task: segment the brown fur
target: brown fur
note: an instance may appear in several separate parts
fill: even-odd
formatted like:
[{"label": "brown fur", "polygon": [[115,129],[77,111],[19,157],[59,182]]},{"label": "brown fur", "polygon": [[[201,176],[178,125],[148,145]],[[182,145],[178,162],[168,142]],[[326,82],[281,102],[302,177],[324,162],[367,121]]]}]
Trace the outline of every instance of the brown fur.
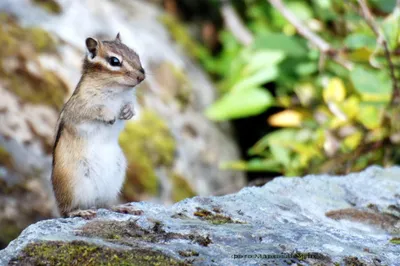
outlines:
[{"label": "brown fur", "polygon": [[[86,42],[89,54],[84,60],[82,70],[82,76],[73,94],[64,106],[59,119],[53,151],[53,169],[51,178],[54,191],[60,214],[65,217],[69,212],[73,211],[71,205],[73,201],[71,184],[73,173],[76,167],[70,167],[81,163],[84,159],[82,156],[82,148],[85,145],[84,140],[79,137],[75,129],[77,125],[84,122],[97,120],[105,123],[112,124],[117,118],[106,106],[90,101],[94,98],[99,99],[106,99],[111,92],[104,89],[111,88],[115,90],[122,90],[135,86],[144,80],[145,74],[140,62],[138,55],[131,49],[121,42],[119,33],[114,41],[99,41],[89,37]],[[117,55],[122,61],[122,67],[111,67],[109,61],[110,57]],[[62,152],[67,150],[72,152]]]},{"label": "brown fur", "polygon": [[64,218],[71,209],[70,207],[72,203],[72,197],[70,185],[71,180],[69,179],[72,174],[73,168],[64,166],[67,160],[72,160],[77,159],[75,154],[70,154],[67,156],[63,155],[62,151],[65,145],[69,145],[78,146],[76,142],[73,138],[70,131],[64,128],[58,140],[55,145],[55,148],[53,154],[53,164],[52,183],[56,199],[60,213]]}]

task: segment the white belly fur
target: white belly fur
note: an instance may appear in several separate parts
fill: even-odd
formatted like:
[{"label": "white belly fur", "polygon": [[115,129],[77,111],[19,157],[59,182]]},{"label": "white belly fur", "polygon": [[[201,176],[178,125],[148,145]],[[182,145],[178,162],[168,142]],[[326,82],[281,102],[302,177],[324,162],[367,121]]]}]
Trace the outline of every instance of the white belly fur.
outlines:
[{"label": "white belly fur", "polygon": [[[124,155],[118,143],[118,138],[125,125],[125,121],[117,119],[113,125],[109,125],[99,122],[92,122],[83,124],[78,127],[81,136],[85,138],[87,144],[83,151],[84,159],[79,165],[77,171],[77,178],[73,185],[74,196],[72,205],[81,209],[85,209],[93,207],[102,207],[109,206],[116,203],[117,198],[124,181],[127,162]],[[117,98],[112,99],[106,105],[118,116],[123,105],[133,99],[132,90],[125,92]]]}]

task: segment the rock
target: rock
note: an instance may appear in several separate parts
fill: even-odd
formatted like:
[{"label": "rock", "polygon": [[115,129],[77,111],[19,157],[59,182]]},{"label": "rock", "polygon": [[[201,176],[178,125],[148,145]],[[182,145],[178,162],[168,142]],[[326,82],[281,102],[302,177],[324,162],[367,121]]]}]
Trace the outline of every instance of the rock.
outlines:
[{"label": "rock", "polygon": [[[1,0],[0,6],[0,96],[0,191],[11,192],[0,198],[0,231],[6,231],[5,223],[22,225],[13,229],[14,235],[26,225],[55,215],[55,208],[49,180],[51,171],[51,152],[57,117],[62,106],[78,83],[82,59],[84,55],[84,39],[89,36],[105,39],[113,38],[120,31],[123,41],[138,51],[148,75],[145,83],[137,91],[136,116],[121,137],[121,143],[129,159],[129,169],[123,195],[124,201],[147,200],[171,203],[192,195],[210,195],[219,191],[234,192],[244,185],[244,175],[239,172],[219,170],[219,164],[225,161],[238,160],[239,154],[229,124],[216,124],[206,119],[202,111],[216,99],[216,89],[205,74],[172,38],[160,18],[166,16],[155,1],[125,0],[112,1],[104,0],[71,1],[67,0]],[[32,183],[38,184],[18,215],[2,215],[12,206],[19,205],[21,194],[10,191],[15,187],[26,187]],[[0,237],[0,248],[6,244]],[[23,222],[14,220],[26,218]]]},{"label": "rock", "polygon": [[152,265],[156,263],[163,265],[363,265],[398,265],[400,246],[397,240],[400,235],[400,168],[396,167],[388,169],[372,167],[363,172],[341,176],[309,176],[302,178],[278,178],[262,187],[248,187],[235,194],[219,197],[197,197],[179,202],[170,207],[166,207],[147,202],[131,203],[124,207],[143,210],[143,214],[139,216],[117,213],[106,210],[99,210],[97,218],[88,221],[80,218],[46,220],[30,226],[4,250],[0,251],[0,265],[35,265],[40,262],[46,265],[81,265],[89,260],[95,265],[105,264],[118,265]]}]

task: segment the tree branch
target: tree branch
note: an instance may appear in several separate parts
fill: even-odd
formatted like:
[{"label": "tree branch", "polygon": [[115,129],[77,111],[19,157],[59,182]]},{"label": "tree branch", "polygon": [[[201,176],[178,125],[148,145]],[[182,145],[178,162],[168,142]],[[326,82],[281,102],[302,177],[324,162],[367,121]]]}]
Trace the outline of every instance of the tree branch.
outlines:
[{"label": "tree branch", "polygon": [[352,63],[339,56],[339,52],[330,45],[330,44],[313,32],[307,27],[288,9],[284,5],[281,0],[268,0],[270,4],[274,7],[295,27],[299,34],[308,40],[319,49],[321,53],[328,56],[333,59],[333,60],[347,69],[350,70],[352,69],[353,65]]},{"label": "tree branch", "polygon": [[[367,3],[363,0],[357,0],[361,8],[361,13],[366,22],[371,29],[378,38],[378,42],[384,49],[385,56],[388,63],[390,75],[391,76],[393,91],[392,90],[391,106],[396,105],[400,103],[400,90],[397,79],[395,73],[395,67],[391,58],[391,54],[388,45],[387,41],[382,31],[379,27],[374,18],[368,7]],[[400,4],[400,0],[397,0],[397,8]]]},{"label": "tree branch", "polygon": [[221,1],[222,3],[221,13],[224,21],[224,23],[227,28],[234,36],[240,43],[246,46],[250,45],[253,41],[253,37],[251,33],[246,27],[233,7],[229,1]]}]

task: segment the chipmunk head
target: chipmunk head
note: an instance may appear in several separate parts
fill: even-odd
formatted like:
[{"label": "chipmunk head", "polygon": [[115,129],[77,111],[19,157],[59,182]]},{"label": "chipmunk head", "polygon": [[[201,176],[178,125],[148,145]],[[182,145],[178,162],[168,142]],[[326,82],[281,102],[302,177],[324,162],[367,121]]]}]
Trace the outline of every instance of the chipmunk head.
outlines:
[{"label": "chipmunk head", "polygon": [[145,72],[141,64],[140,59],[136,52],[123,44],[119,32],[115,39],[111,41],[100,41],[94,38],[86,38],[87,55],[84,61],[83,70],[83,74],[90,75],[93,80],[97,82],[99,86],[110,87],[117,87],[130,88],[136,86],[145,79]]}]

